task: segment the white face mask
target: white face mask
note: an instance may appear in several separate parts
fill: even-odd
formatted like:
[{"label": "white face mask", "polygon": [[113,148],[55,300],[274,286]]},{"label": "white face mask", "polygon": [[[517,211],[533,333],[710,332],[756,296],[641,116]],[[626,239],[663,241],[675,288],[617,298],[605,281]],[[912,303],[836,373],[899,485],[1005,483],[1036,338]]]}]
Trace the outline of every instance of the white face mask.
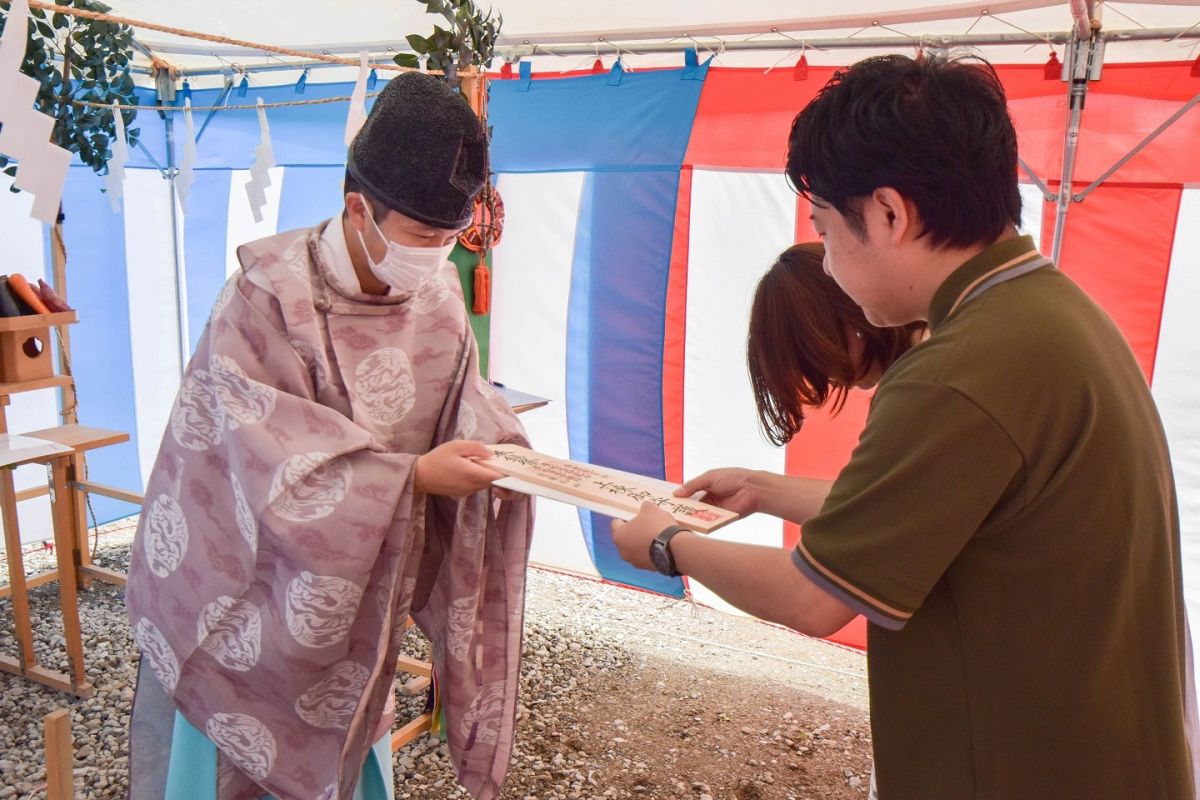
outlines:
[{"label": "white face mask", "polygon": [[454,240],[442,247],[413,247],[401,245],[388,239],[379,228],[372,215],[368,212],[367,216],[379,237],[387,244],[387,251],[381,261],[377,262],[373,260],[361,231],[356,230],[370,269],[379,280],[397,292],[404,293],[415,289],[444,266],[454,246]]}]

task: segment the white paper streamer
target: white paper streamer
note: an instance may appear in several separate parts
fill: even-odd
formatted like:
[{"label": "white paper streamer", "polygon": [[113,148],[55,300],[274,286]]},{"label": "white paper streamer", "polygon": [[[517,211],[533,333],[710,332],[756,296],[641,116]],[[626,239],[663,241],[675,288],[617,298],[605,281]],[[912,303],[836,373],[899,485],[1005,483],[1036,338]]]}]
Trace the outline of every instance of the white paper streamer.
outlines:
[{"label": "white paper streamer", "polygon": [[269,171],[275,164],[266,112],[261,96],[257,101],[261,137],[260,142],[254,149],[255,160],[249,170],[251,178],[245,185],[255,223],[259,223],[263,220],[262,209],[267,203],[265,191],[271,184]]},{"label": "white paper streamer", "polygon": [[194,180],[194,168],[197,162],[196,140],[190,98],[186,98],[184,102],[184,138],[176,178],[176,192],[182,212],[187,214],[187,203]]},{"label": "white paper streamer", "polygon": [[115,124],[115,138],[112,143],[112,155],[108,163],[108,173],[105,177],[106,190],[114,213],[119,213],[121,209],[121,199],[123,195],[123,185],[125,178],[125,165],[128,160],[128,150],[125,129],[122,116],[118,104],[114,101],[112,108]]},{"label": "white paper streamer", "polygon": [[31,211],[33,217],[47,224],[55,224],[72,153],[50,142],[55,120],[33,108],[39,86],[38,82],[18,71],[26,50],[29,11],[28,0],[12,0],[3,34],[0,38],[0,126],[0,151],[18,162],[18,175],[14,184],[18,189],[30,192],[35,196]]},{"label": "white paper streamer", "polygon": [[366,122],[367,114],[365,105],[366,95],[366,86],[369,75],[368,51],[360,51],[360,66],[356,82],[351,97],[344,138],[345,145],[349,146],[360,128]]}]

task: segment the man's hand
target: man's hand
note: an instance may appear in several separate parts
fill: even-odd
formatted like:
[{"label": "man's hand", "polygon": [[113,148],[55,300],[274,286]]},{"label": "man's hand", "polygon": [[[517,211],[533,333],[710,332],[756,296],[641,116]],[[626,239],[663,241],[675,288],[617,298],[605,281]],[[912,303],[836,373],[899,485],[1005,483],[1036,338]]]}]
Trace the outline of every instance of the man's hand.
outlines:
[{"label": "man's hand", "polygon": [[649,570],[655,569],[650,559],[649,548],[651,541],[666,528],[676,523],[671,515],[656,505],[648,501],[643,503],[637,515],[628,522],[615,520],[612,524],[612,537],[621,558],[636,567]]},{"label": "man's hand", "polygon": [[[814,583],[796,566],[788,549],[735,542],[682,531],[670,541],[671,553],[680,572],[703,584],[730,603],[758,618],[782,624],[809,635],[829,637],[857,615],[839,599]],[[649,555],[650,543],[662,530],[675,523],[670,515],[651,503],[643,503],[638,514],[627,523],[613,521],[612,536],[621,557],[636,567],[653,570]],[[741,470],[718,470],[717,473],[737,472]]]},{"label": "man's hand", "polygon": [[422,493],[455,497],[464,497],[486,488],[503,475],[479,464],[475,459],[487,458],[493,454],[488,447],[478,441],[454,440],[445,443],[418,457],[415,466],[414,485],[416,490]]},{"label": "man's hand", "polygon": [[676,496],[689,497],[700,491],[705,491],[704,502],[732,511],[744,517],[761,510],[761,493],[754,481],[755,471],[743,468],[721,468],[708,471],[685,483],[674,492]]}]

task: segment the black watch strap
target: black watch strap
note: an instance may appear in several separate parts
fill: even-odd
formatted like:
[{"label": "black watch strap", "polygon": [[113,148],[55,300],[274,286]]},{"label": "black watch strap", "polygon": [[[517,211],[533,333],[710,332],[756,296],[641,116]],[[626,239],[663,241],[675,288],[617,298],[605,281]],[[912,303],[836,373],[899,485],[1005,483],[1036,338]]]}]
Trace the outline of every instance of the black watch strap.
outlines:
[{"label": "black watch strap", "polygon": [[[659,572],[670,577],[677,577],[681,575],[676,566],[675,560],[669,546],[671,539],[677,534],[688,529],[678,525],[670,525],[657,535],[650,545],[651,551],[651,558]],[[661,559],[655,559],[655,550],[661,555]]]}]

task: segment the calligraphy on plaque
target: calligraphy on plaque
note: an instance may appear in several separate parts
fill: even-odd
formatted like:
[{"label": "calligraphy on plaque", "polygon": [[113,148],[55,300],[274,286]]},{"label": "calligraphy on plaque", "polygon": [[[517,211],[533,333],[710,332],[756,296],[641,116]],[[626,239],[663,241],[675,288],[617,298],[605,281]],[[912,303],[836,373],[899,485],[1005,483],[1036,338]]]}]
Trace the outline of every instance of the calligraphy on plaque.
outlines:
[{"label": "calligraphy on plaque", "polygon": [[708,533],[737,519],[737,513],[703,502],[675,496],[658,481],[636,474],[553,457],[515,445],[492,445],[492,458],[481,459],[480,463],[504,474],[575,497],[635,513],[648,500],[670,513],[680,525],[699,532]]}]

